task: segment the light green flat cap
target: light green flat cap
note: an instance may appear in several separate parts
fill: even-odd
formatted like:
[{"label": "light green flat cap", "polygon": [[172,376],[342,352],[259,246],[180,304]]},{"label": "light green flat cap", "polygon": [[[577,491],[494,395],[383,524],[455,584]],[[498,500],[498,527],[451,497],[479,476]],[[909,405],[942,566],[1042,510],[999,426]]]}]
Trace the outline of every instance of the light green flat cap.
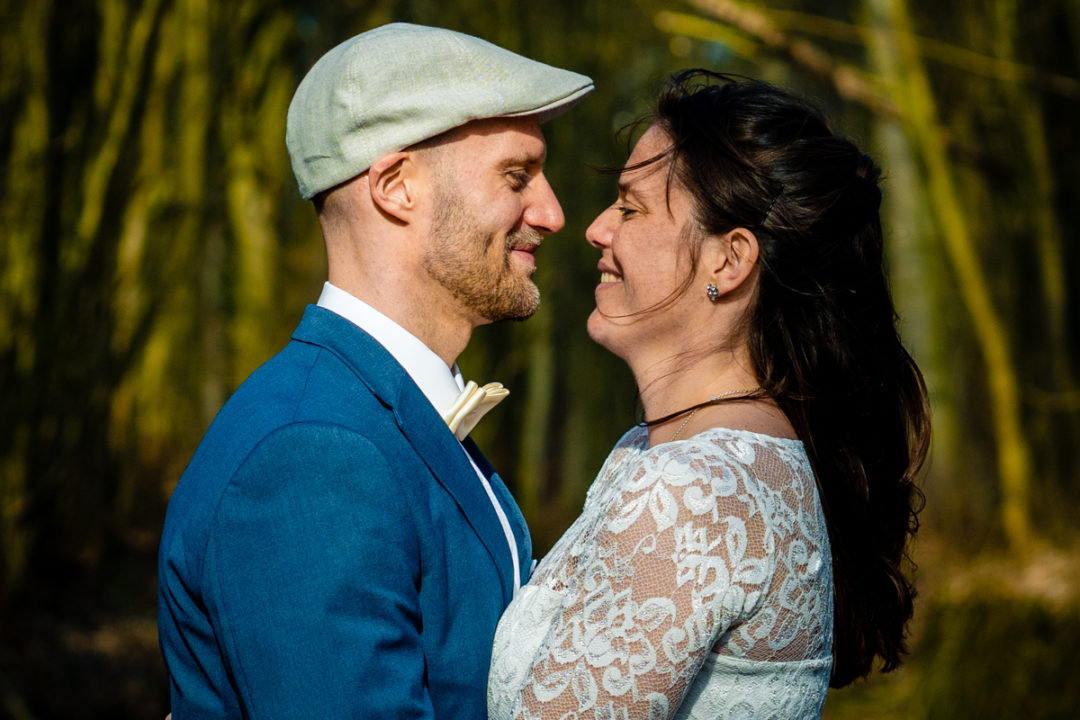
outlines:
[{"label": "light green flat cap", "polygon": [[473,36],[443,29],[394,22],[356,36],[335,47],[318,60],[299,85],[287,113],[286,143],[301,195],[306,199],[365,172],[381,155],[397,151],[476,119],[535,116],[542,122],[565,111],[594,89],[591,78],[528,59]]}]

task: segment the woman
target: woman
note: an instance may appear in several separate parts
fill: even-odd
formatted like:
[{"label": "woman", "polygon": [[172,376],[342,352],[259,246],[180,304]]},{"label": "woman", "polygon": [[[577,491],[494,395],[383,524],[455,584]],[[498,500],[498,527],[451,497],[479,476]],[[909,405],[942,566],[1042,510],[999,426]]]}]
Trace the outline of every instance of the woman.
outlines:
[{"label": "woman", "polygon": [[490,718],[818,718],[829,686],[841,686],[869,673],[877,656],[887,671],[898,665],[915,590],[900,570],[922,497],[912,480],[926,453],[929,436],[928,404],[921,374],[899,340],[883,267],[877,167],[852,144],[830,132],[822,115],[803,100],[770,86],[693,69],[675,75],[619,177],[619,200],[596,219],[585,236],[601,253],[590,336],[626,361],[635,376],[647,420],[621,438],[590,489],[583,513],[539,566],[499,623],[489,684]]}]

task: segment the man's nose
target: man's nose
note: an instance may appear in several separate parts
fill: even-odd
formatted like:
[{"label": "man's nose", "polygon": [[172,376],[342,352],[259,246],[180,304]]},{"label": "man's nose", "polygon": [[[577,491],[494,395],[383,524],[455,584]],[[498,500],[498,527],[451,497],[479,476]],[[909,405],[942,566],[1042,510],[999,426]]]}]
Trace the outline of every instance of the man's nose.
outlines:
[{"label": "man's nose", "polygon": [[525,211],[524,219],[527,224],[543,234],[549,234],[557,232],[565,226],[565,219],[561,206],[545,176],[541,174],[530,184],[531,196],[529,204]]}]

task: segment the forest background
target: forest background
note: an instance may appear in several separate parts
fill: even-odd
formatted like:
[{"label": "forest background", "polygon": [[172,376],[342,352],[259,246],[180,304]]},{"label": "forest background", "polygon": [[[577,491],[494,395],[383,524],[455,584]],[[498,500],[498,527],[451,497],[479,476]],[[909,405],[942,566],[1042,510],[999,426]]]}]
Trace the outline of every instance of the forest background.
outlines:
[{"label": "forest background", "polygon": [[283,142],[286,107],[301,76],[321,53],[353,34],[394,19],[446,26],[595,78],[597,91],[571,113],[548,124],[549,177],[564,206],[568,226],[538,254],[543,305],[533,320],[478,330],[461,363],[468,377],[499,378],[514,394],[474,434],[517,494],[541,555],[578,512],[586,489],[611,445],[638,417],[633,384],[621,363],[590,342],[583,329],[596,279],[596,253],[583,240],[584,227],[614,197],[613,181],[588,169],[626,159],[613,131],[645,110],[662,78],[678,67],[703,66],[765,79],[807,94],[886,168],[888,263],[905,339],[926,374],[935,412],[932,456],[922,480],[928,499],[914,555],[920,592],[907,663],[898,671],[829,695],[825,718],[1074,718],[1080,715],[1080,687],[1073,668],[1080,641],[1080,384],[1080,296],[1077,291],[1080,163],[1080,4],[1074,0],[776,0],[551,0],[547,2],[399,0],[0,0],[0,718],[160,718],[168,708],[167,687],[156,639],[155,553],[167,500],[205,428],[234,387],[287,340],[305,305],[318,296],[326,265],[314,213],[296,192]]}]

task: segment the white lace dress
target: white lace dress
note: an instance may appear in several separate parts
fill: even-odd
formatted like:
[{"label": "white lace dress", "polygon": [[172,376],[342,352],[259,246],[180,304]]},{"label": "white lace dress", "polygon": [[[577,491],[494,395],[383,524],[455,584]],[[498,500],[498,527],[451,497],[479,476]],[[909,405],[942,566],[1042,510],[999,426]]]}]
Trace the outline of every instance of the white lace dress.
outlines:
[{"label": "white lace dress", "polygon": [[505,612],[496,632],[488,691],[489,720],[536,718],[626,720],[670,718],[819,719],[830,677],[833,622],[831,561],[827,534],[811,467],[801,442],[721,428],[649,449],[647,431],[634,427],[618,442],[589,491],[583,512],[545,558]]}]

